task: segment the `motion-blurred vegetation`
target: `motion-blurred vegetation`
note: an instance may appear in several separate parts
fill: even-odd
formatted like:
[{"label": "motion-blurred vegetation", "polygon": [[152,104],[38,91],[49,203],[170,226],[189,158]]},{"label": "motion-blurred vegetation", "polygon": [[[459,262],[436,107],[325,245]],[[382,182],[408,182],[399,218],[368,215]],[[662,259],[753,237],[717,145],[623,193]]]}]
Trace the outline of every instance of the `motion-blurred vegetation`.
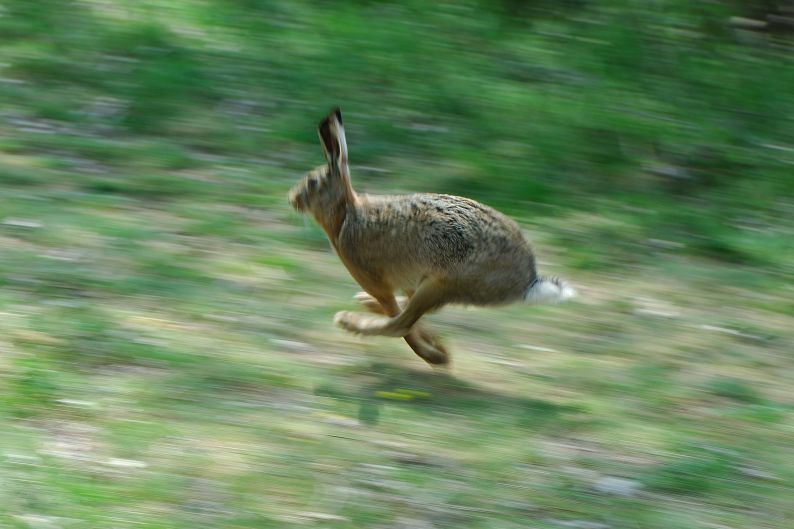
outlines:
[{"label": "motion-blurred vegetation", "polygon": [[[779,528],[793,525],[794,453],[791,344],[794,338],[794,3],[765,1],[499,0],[419,2],[248,0],[4,0],[0,10],[0,527],[380,527]],[[570,278],[583,294],[581,303],[549,308],[510,307],[499,312],[450,309],[435,317],[455,353],[455,377],[421,372],[421,363],[397,340],[353,338],[331,328],[330,316],[348,305],[356,287],[333,256],[321,231],[288,211],[285,192],[302,173],[323,160],[314,127],[331,105],[343,107],[356,188],[372,192],[421,191],[463,194],[500,208],[520,221],[538,248],[541,264]]]}]

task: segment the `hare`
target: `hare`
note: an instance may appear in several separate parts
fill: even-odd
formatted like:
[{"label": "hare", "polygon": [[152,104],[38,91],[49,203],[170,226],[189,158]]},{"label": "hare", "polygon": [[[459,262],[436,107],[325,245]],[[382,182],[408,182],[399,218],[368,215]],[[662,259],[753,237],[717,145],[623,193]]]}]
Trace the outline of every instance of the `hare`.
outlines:
[{"label": "hare", "polygon": [[[289,202],[297,211],[311,213],[322,228],[345,267],[363,289],[356,297],[372,314],[338,312],[334,323],[347,330],[358,334],[403,337],[416,354],[430,364],[441,365],[449,363],[449,355],[443,346],[416,322],[426,313],[448,304],[493,305],[520,302],[560,301],[574,296],[574,290],[560,279],[538,277],[533,252],[514,221],[491,208],[466,198],[440,194],[422,194],[387,196],[357,194],[351,186],[346,139],[340,109],[335,107],[319,125],[318,130],[327,163],[309,173],[289,191]],[[396,298],[395,291],[402,291],[406,297]]]}]

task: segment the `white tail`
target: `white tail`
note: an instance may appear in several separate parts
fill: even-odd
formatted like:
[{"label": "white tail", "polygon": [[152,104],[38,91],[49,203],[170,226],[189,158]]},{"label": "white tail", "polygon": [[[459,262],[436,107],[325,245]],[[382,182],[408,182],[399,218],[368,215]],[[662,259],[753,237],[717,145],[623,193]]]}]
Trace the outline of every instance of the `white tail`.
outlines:
[{"label": "white tail", "polygon": [[556,277],[538,277],[530,286],[524,294],[524,302],[533,304],[548,303],[555,303],[570,299],[576,296],[576,291],[564,281]]}]

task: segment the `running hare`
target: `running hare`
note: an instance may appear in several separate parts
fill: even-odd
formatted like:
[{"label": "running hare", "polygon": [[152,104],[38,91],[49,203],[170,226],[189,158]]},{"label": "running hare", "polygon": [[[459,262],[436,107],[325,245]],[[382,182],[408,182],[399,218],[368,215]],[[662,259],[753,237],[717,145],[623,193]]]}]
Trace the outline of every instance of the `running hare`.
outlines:
[{"label": "running hare", "polygon": [[[289,202],[298,211],[311,213],[326,233],[339,258],[364,291],[355,297],[373,314],[339,312],[334,323],[349,331],[367,335],[402,337],[418,355],[430,364],[446,364],[449,360],[448,354],[435,338],[416,323],[422,315],[450,303],[478,305],[493,305],[519,301],[533,302],[562,300],[574,296],[574,291],[559,279],[538,277],[533,254],[516,223],[495,210],[469,199],[450,195],[426,194],[387,196],[357,194],[351,186],[346,142],[340,109],[336,108],[319,125],[318,132],[328,163],[307,174],[289,193]],[[406,298],[395,298],[395,291],[404,291]]]}]

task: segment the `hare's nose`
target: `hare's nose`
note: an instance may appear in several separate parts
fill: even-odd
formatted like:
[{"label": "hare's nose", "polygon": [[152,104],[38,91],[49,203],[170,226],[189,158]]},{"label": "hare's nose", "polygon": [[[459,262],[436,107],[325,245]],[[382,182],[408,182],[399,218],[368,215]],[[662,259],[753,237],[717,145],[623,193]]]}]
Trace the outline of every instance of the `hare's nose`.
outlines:
[{"label": "hare's nose", "polygon": [[289,203],[293,208],[300,211],[303,207],[301,199],[301,193],[295,190],[291,190],[288,196]]}]

